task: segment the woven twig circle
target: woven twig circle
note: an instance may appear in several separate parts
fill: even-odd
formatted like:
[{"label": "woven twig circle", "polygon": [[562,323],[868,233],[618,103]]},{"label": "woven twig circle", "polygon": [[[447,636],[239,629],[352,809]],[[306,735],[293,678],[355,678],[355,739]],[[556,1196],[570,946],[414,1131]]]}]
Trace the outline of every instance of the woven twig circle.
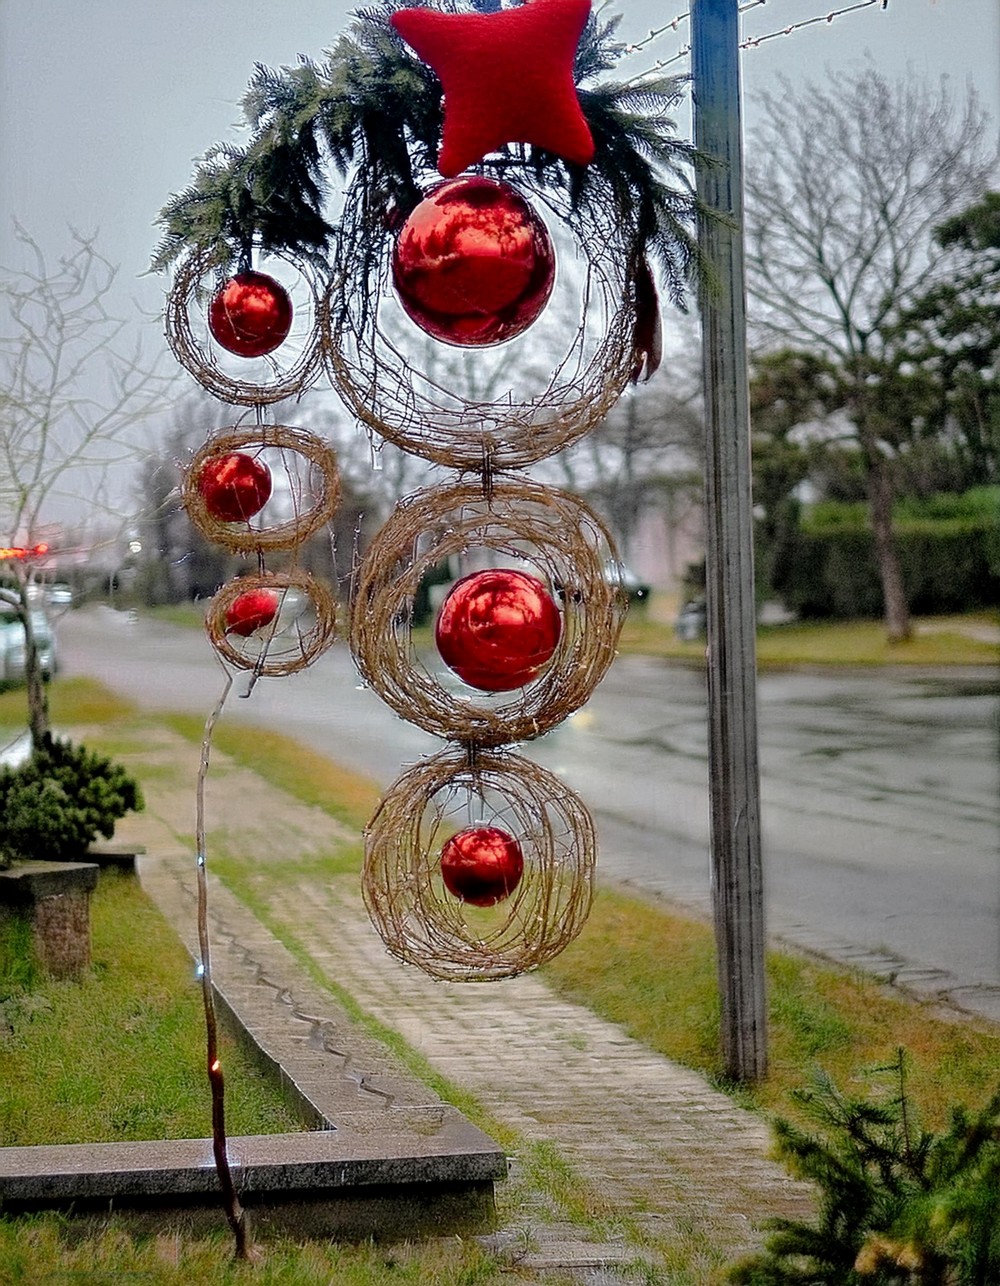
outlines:
[{"label": "woven twig circle", "polygon": [[[207,538],[235,552],[264,552],[293,549],[331,520],[340,501],[341,488],[336,458],[330,447],[312,433],[280,425],[256,424],[224,430],[208,439],[190,461],[183,475],[182,499],[190,519]],[[283,480],[266,506],[249,521],[236,523],[223,521],[209,512],[198,482],[208,460],[232,452],[247,452],[267,464],[273,478]]]},{"label": "woven twig circle", "polygon": [[[472,382],[494,386],[488,394],[464,397],[455,391],[456,358],[439,359],[440,345],[423,346],[431,355],[418,367],[400,348],[400,334],[409,352],[422,340],[393,300],[390,273],[393,233],[372,209],[367,177],[360,173],[347,192],[338,255],[339,274],[332,289],[325,348],[331,379],[349,408],[368,427],[406,451],[447,467],[508,470],[528,466],[566,447],[598,423],[618,399],[632,375],[635,310],[632,285],[628,277],[629,249],[623,231],[614,218],[614,202],[595,193],[582,210],[573,210],[565,194],[551,193],[535,183],[528,169],[518,170],[517,183],[576,237],[583,269],[569,350],[542,364],[543,374],[529,375],[539,368],[539,324],[502,348],[489,373]],[[565,323],[555,318],[555,353],[564,348]],[[483,349],[467,357],[477,372],[489,365]],[[598,341],[594,330],[603,324],[605,333]],[[391,334],[386,318],[398,321]]]},{"label": "woven twig circle", "polygon": [[[205,618],[205,629],[211,643],[223,660],[238,669],[251,670],[260,676],[277,677],[294,673],[305,668],[334,642],[336,625],[334,597],[326,584],[304,572],[293,570],[279,573],[263,573],[238,577],[224,584],[211,601]],[[255,591],[277,594],[278,606],[272,622],[244,637],[229,627],[227,614],[239,598]]]},{"label": "woven twig circle", "polygon": [[[370,918],[391,953],[437,978],[459,981],[483,981],[513,976],[535,968],[553,957],[578,935],[589,913],[596,849],[593,821],[579,798],[546,769],[510,752],[483,751],[470,758],[455,747],[422,761],[402,775],[387,792],[366,831],[366,851],[362,890]],[[524,859],[524,874],[507,899],[487,908],[472,906],[447,892],[440,874],[440,852],[452,834],[471,824],[497,826],[518,840]]]},{"label": "woven twig circle", "polygon": [[[485,747],[532,739],[561,722],[588,699],[613,659],[628,602],[616,577],[607,573],[615,558],[609,533],[592,510],[573,494],[525,481],[498,480],[486,497],[478,481],[424,490],[403,500],[370,545],[360,569],[352,612],[351,645],[358,667],[368,683],[400,716],[439,736]],[[412,643],[412,616],[415,597],[426,575],[447,560],[458,562],[485,555],[501,566],[528,564],[549,590],[562,611],[562,631],[554,654],[537,679],[515,692],[485,693],[464,686],[437,656],[419,656]]]},{"label": "woven twig circle", "polygon": [[[325,289],[321,291],[305,274],[301,265],[289,256],[277,255],[273,257],[293,265],[305,288],[295,289],[296,309],[292,332],[278,350],[264,358],[246,359],[229,354],[212,339],[207,322],[207,303],[221,282],[210,252],[194,252],[178,265],[167,299],[164,320],[166,339],[176,359],[208,391],[225,402],[246,406],[266,405],[297,396],[313,383],[323,367],[321,334],[327,330]],[[244,378],[244,373],[259,374],[258,378]]]}]

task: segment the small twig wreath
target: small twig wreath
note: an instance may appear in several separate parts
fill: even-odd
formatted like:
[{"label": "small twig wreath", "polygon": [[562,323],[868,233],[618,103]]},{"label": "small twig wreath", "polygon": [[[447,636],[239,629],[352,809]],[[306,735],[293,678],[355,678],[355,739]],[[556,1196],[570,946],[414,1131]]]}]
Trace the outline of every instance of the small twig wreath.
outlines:
[{"label": "small twig wreath", "polygon": [[[296,308],[296,328],[273,357],[256,359],[258,369],[265,360],[272,373],[269,378],[254,381],[238,378],[235,372],[246,359],[226,357],[210,336],[207,321],[196,325],[193,316],[201,314],[212,287],[221,285],[221,275],[213,265],[212,252],[195,248],[175,269],[173,284],[166,301],[164,320],[166,339],[177,361],[211,394],[231,404],[250,406],[268,405],[299,396],[322,372],[321,333],[328,328],[326,290],[290,255],[278,252],[275,256],[294,265],[308,290],[309,308]],[[295,294],[306,298],[305,289]]]},{"label": "small twig wreath", "polygon": [[222,660],[237,669],[253,671],[259,677],[277,677],[292,674],[305,668],[334,642],[336,627],[336,609],[332,593],[326,584],[305,572],[291,570],[278,573],[263,573],[238,577],[224,584],[211,601],[205,618],[205,629],[211,643]]},{"label": "small twig wreath", "polygon": [[[372,542],[360,569],[352,611],[351,646],[359,669],[373,689],[401,716],[436,735],[484,747],[531,739],[553,727],[586,702],[612,662],[628,603],[614,574],[615,557],[610,536],[598,517],[576,495],[525,481],[503,479],[485,497],[479,481],[427,489],[403,500]],[[551,659],[536,681],[514,693],[488,694],[467,689],[456,699],[457,681],[444,680],[443,665],[419,657],[414,649],[411,629],[414,600],[426,575],[450,559],[459,559],[470,551],[490,551],[518,567],[528,561],[561,607],[562,631]]]},{"label": "small twig wreath", "polygon": [[[589,912],[596,847],[592,821],[584,805],[557,777],[527,759],[509,753],[486,751],[470,757],[459,749],[449,749],[423,761],[402,775],[386,794],[367,829],[363,895],[371,920],[391,953],[437,978],[459,981],[481,981],[509,977],[535,968],[554,956],[579,934]],[[468,825],[498,827],[516,839],[523,857],[523,875],[508,897],[490,906],[473,906],[448,892],[441,875],[441,849],[456,832]]]},{"label": "small twig wreath", "polygon": [[[185,471],[182,484],[182,500],[193,524],[209,539],[237,553],[268,552],[293,549],[325,525],[335,513],[340,500],[341,488],[336,458],[331,448],[313,433],[281,425],[257,424],[224,430],[208,439],[192,458]],[[271,523],[268,519],[269,505],[247,522],[225,522],[210,512],[201,484],[204,469],[214,458],[236,452],[248,452],[261,459],[278,456],[270,471],[285,476],[279,503],[291,508],[293,516]],[[304,462],[306,470],[296,467]]]}]

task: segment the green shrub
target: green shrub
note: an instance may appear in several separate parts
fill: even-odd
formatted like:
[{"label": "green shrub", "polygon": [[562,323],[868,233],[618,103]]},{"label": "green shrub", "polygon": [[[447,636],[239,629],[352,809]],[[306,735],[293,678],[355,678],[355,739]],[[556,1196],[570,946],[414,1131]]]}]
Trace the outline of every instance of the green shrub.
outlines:
[{"label": "green shrub", "polygon": [[0,816],[4,817],[0,840],[0,862],[37,857],[55,860],[78,859],[98,834],[110,839],[116,821],[128,812],[139,810],[144,806],[139,784],[120,766],[96,752],[47,736],[27,762],[18,768],[0,768]]},{"label": "green shrub", "polygon": [[875,1070],[891,1078],[892,1095],[880,1101],[847,1098],[825,1077],[817,1076],[814,1089],[796,1095],[824,1130],[815,1137],[782,1120],[776,1126],[778,1151],[798,1174],[814,1182],[819,1190],[819,1211],[816,1223],[775,1219],[765,1251],[738,1264],[730,1272],[727,1280],[746,1286],[994,1286],[1000,1279],[1000,1091],[975,1116],[955,1107],[948,1131],[936,1135],[919,1129],[913,1104],[906,1092],[904,1055],[901,1050],[894,1064]]}]

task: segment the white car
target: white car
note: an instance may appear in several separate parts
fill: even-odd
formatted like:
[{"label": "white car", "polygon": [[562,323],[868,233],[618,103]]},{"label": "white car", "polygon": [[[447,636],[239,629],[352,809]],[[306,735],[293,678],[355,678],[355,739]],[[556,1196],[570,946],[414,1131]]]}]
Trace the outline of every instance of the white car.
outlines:
[{"label": "white car", "polygon": [[[14,615],[6,614],[0,617],[0,680],[6,683],[16,683],[23,682],[26,670],[26,637],[23,625]],[[32,628],[38,649],[43,677],[49,680],[56,672],[58,667],[54,634],[48,619],[40,609],[31,609]]]}]

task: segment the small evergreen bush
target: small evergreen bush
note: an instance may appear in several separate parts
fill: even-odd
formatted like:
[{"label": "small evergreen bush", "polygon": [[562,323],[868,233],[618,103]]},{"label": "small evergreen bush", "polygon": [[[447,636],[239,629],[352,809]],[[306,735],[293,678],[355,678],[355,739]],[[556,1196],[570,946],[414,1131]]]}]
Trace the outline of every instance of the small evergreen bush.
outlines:
[{"label": "small evergreen bush", "polygon": [[816,1076],[814,1088],[796,1095],[824,1130],[814,1136],[783,1120],[776,1123],[777,1150],[796,1173],[814,1182],[819,1191],[819,1213],[815,1224],[775,1219],[765,1251],[733,1267],[726,1279],[741,1286],[998,1286],[1000,1271],[1000,1091],[974,1117],[963,1107],[953,1109],[949,1129],[937,1135],[920,1129],[906,1088],[904,1054],[900,1050],[895,1062],[875,1071],[890,1078],[893,1093],[880,1102],[845,1097],[826,1076]]},{"label": "small evergreen bush", "polygon": [[79,859],[98,834],[110,839],[116,821],[130,811],[140,811],[144,804],[139,784],[120,766],[103,755],[47,735],[28,761],[17,768],[0,768],[0,864],[7,865],[14,860],[40,857],[53,860]]}]

